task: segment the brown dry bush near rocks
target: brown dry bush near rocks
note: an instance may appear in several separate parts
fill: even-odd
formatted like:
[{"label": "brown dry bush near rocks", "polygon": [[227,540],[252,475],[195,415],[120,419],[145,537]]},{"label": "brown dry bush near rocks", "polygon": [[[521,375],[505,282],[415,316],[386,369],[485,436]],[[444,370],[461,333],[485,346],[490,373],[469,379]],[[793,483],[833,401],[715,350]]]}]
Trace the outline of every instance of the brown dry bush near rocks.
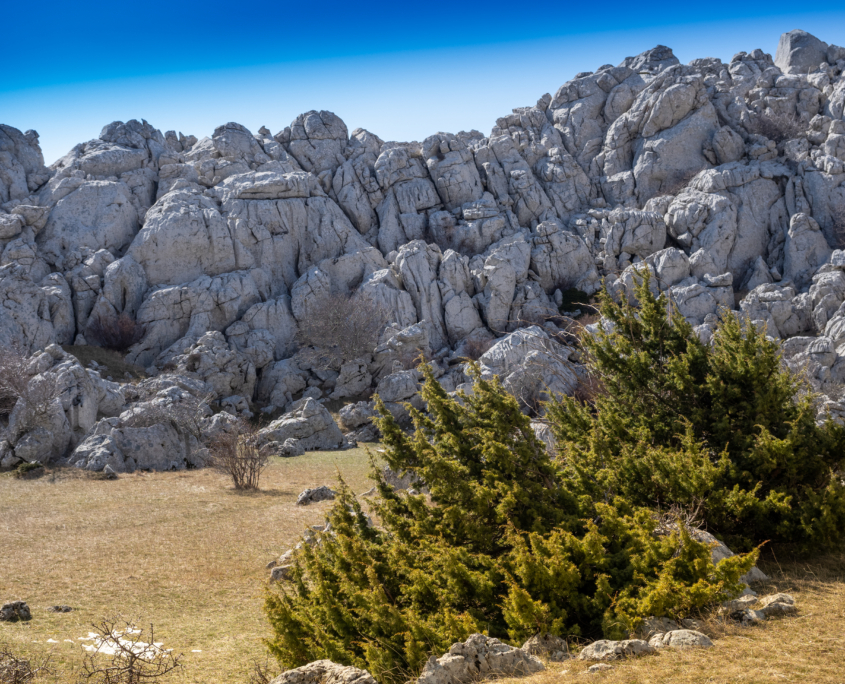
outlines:
[{"label": "brown dry bush near rocks", "polygon": [[468,340],[464,343],[464,356],[471,360],[476,361],[493,346],[496,340],[472,338]]},{"label": "brown dry bush near rocks", "polygon": [[106,317],[100,316],[92,317],[88,322],[85,334],[86,338],[104,348],[120,352],[124,352],[141,340],[145,332],[145,327],[139,324],[125,312],[115,316]]},{"label": "brown dry bush near rocks", "polygon": [[315,297],[309,304],[308,314],[299,323],[298,343],[305,348],[301,352],[314,367],[338,369],[342,363],[369,356],[378,344],[379,338],[390,318],[390,312],[367,297],[357,293],[327,293]]},{"label": "brown dry bush near rocks", "polygon": [[48,413],[52,403],[59,395],[59,389],[53,376],[44,374],[33,383],[33,374],[30,362],[26,355],[12,347],[0,347],[0,415],[10,415],[19,399],[23,402],[25,409],[21,423],[25,428],[39,424]]},{"label": "brown dry bush near rocks", "polygon": [[799,117],[767,110],[753,116],[748,131],[753,134],[761,135],[779,144],[788,140],[800,137],[806,133],[807,126],[801,122]]},{"label": "brown dry bush near rocks", "polygon": [[258,490],[260,476],[269,464],[270,454],[268,447],[257,444],[257,428],[245,421],[239,421],[236,432],[224,433],[209,445],[209,465],[231,478],[236,490]]}]

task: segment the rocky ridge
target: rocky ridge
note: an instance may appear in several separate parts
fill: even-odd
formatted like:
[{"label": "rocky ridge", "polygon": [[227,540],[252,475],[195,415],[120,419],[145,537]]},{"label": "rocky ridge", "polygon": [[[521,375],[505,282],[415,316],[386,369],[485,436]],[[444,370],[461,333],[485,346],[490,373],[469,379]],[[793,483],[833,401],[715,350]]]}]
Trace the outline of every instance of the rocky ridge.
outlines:
[{"label": "rocky ridge", "polygon": [[[290,454],[348,444],[322,402],[341,399],[353,404],[341,414],[343,428],[359,439],[373,439],[371,393],[377,390],[395,416],[405,416],[404,402],[419,403],[414,358],[428,358],[448,391],[467,383],[464,356],[478,356],[483,373],[501,375],[510,389],[530,403],[547,391],[572,392],[580,380],[577,353],[567,345],[562,308],[573,290],[594,294],[603,279],[620,297],[630,293],[636,269],[648,269],[704,340],[709,338],[723,308],[741,311],[784,342],[784,358],[827,396],[818,418],[845,418],[845,50],[798,30],[782,35],[775,58],[759,49],[736,54],[728,64],[710,57],[683,64],[663,45],[572,79],[554,92],[497,120],[489,136],[475,131],[433,135],[420,142],[386,142],[362,128],[352,131],[333,113],[309,111],[275,134],[228,122],[203,139],[158,130],[144,121],[114,122],[47,169],[35,134],[0,125],[0,345],[31,355],[32,370],[61,384],[61,392],[36,426],[11,416],[0,437],[0,464],[7,468],[23,461],[62,461],[91,469],[179,468],[198,463],[203,437],[226,426],[226,417],[202,415],[198,431],[160,419],[165,407],[203,402],[243,417],[259,409],[279,417],[265,437]],[[298,347],[298,330],[314,312],[314,301],[350,292],[390,315],[372,352],[326,368]],[[59,347],[95,343],[96,322],[126,315],[144,332],[126,359],[149,370],[141,390],[84,368]]]}]

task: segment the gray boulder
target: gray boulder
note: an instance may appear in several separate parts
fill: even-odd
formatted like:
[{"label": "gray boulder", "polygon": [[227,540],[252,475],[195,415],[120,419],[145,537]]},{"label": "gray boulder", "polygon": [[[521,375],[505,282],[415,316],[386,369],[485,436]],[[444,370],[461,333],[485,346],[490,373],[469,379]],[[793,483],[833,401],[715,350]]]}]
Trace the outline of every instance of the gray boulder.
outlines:
[{"label": "gray boulder", "polygon": [[539,634],[530,638],[522,645],[521,649],[531,655],[545,657],[554,662],[560,662],[570,658],[569,648],[567,642],[562,638],[549,634]]},{"label": "gray boulder", "polygon": [[509,646],[496,639],[479,634],[473,634],[465,642],[452,645],[448,652],[439,658],[431,656],[425,665],[418,679],[418,684],[466,684],[483,679],[529,675],[546,669],[537,657],[521,649]]},{"label": "gray boulder", "polygon": [[[234,395],[240,395],[251,398],[253,394],[256,380],[256,369],[248,355],[231,346],[221,332],[208,332],[182,351],[169,359],[170,363],[174,364],[179,374],[195,377],[210,387],[216,396],[222,398]],[[272,348],[268,353],[272,359]]]},{"label": "gray boulder", "polygon": [[787,74],[799,74],[806,75],[818,70],[820,64],[827,62],[828,45],[814,36],[800,29],[796,29],[781,35],[775,56],[774,64]]},{"label": "gray boulder", "polygon": [[648,642],[651,647],[655,649],[668,648],[712,648],[714,643],[705,635],[700,632],[694,630],[680,629],[654,635]]},{"label": "gray boulder", "polygon": [[478,359],[483,377],[488,378],[499,375],[505,387],[529,406],[534,406],[538,400],[543,400],[553,394],[562,395],[571,393],[577,385],[577,378],[571,368],[568,360],[571,349],[552,340],[543,328],[533,326],[518,330],[503,337]]},{"label": "gray boulder", "polygon": [[132,201],[132,191],[125,183],[108,181],[81,181],[74,190],[59,200],[51,211],[45,227],[37,236],[36,240],[40,252],[49,263],[61,270],[67,267],[67,256],[82,248],[93,250],[106,249],[115,254],[130,244],[139,228],[139,218],[137,210]]},{"label": "gray boulder", "polygon": [[791,217],[784,252],[784,278],[794,281],[798,288],[802,289],[811,282],[812,277],[818,268],[829,261],[833,251],[828,244],[817,222],[811,217],[801,212]]},{"label": "gray boulder", "polygon": [[146,427],[120,427],[117,419],[106,419],[96,426],[93,433],[78,446],[69,457],[68,463],[75,467],[91,471],[102,471],[107,465],[115,472],[121,473],[142,470],[162,471],[169,470],[179,470],[203,465],[202,452],[199,444],[192,435],[181,433],[172,425],[160,423]]},{"label": "gray boulder", "polygon": [[0,606],[0,622],[9,622],[28,621],[32,618],[30,609],[25,601],[14,601]]},{"label": "gray boulder", "polygon": [[376,684],[374,678],[367,672],[351,666],[339,665],[328,660],[319,660],[304,666],[287,671],[270,680],[270,684]]},{"label": "gray boulder", "polygon": [[603,640],[596,641],[588,645],[580,652],[578,656],[580,660],[609,661],[623,658],[640,656],[654,653],[655,649],[648,642],[637,639],[619,641]]},{"label": "gray boulder", "polygon": [[331,415],[322,404],[311,398],[307,398],[298,401],[293,404],[290,411],[258,432],[260,438],[265,442],[278,442],[282,443],[291,438],[299,440],[300,445],[307,451],[314,450],[328,450],[340,448],[344,443],[344,437]]},{"label": "gray boulder", "polygon": [[296,505],[303,506],[327,500],[335,500],[335,492],[328,487],[324,485],[316,488],[303,490],[297,498]]}]

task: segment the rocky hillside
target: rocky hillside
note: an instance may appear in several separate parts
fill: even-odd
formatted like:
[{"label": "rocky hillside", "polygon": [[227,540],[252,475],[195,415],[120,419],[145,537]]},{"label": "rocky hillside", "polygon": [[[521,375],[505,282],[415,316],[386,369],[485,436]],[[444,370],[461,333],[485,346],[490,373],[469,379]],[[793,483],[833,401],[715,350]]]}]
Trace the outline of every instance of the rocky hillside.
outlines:
[{"label": "rocky hillside", "polygon": [[[147,467],[182,467],[191,461],[189,440],[152,419],[132,424],[140,406],[169,406],[183,395],[211,394],[233,413],[287,411],[271,436],[294,452],[342,440],[320,401],[365,397],[376,388],[397,412],[419,389],[411,362],[422,351],[449,390],[465,382],[463,355],[479,352],[484,372],[502,374],[514,388],[551,383],[554,391],[572,391],[578,383],[578,366],[562,364],[571,350],[555,341],[574,289],[594,294],[603,279],[620,295],[632,287],[634,269],[647,268],[705,339],[722,307],[741,310],[784,342],[784,357],[831,398],[825,408],[845,416],[841,393],[845,375],[845,62],[845,50],[798,30],[782,35],[775,58],[759,50],[738,53],[728,64],[708,57],[682,65],[666,46],[575,76],[556,91],[499,119],[491,132],[437,133],[420,142],[386,142],[363,128],[352,131],[333,113],[309,111],[275,134],[228,122],[203,139],[158,130],[145,121],[113,122],[47,169],[35,133],[0,125],[0,345],[34,355],[35,371],[57,377],[61,396],[38,426],[11,416],[0,451],[2,463],[63,458],[92,469],[145,467],[131,455],[141,448],[136,430],[160,430],[151,439],[173,456]],[[300,328],[324,317],[327,300],[386,315],[386,326],[369,353],[327,364],[301,349]],[[138,336],[126,359],[157,375],[139,390],[100,378],[52,345],[103,344],[102,324],[121,319],[135,320]],[[346,409],[347,430],[367,425],[371,407],[363,402]],[[554,369],[531,381],[526,358]]]}]

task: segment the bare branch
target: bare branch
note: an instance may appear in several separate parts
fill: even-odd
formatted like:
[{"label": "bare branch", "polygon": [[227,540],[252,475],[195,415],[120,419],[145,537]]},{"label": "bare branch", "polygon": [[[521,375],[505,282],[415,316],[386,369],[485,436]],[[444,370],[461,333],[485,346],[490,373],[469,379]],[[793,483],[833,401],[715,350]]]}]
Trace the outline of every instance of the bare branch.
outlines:
[{"label": "bare branch", "polygon": [[[140,684],[162,678],[181,668],[181,654],[175,655],[161,647],[155,640],[154,628],[151,624],[148,631],[136,629],[134,623],[115,618],[111,618],[94,625],[93,645],[88,648],[89,652],[83,663],[83,679],[98,684]],[[108,657],[104,663],[103,656]]]},{"label": "bare branch", "polygon": [[268,465],[270,452],[269,448],[258,443],[257,428],[245,421],[238,421],[237,430],[222,433],[209,446],[210,455],[209,464],[219,471],[231,477],[235,488],[239,490],[258,490],[261,473]]},{"label": "bare branch", "polygon": [[0,649],[0,684],[27,684],[44,675],[52,674],[49,654],[34,661],[16,655],[7,647],[3,645]]},{"label": "bare branch", "polygon": [[89,320],[85,331],[85,335],[89,342],[93,342],[98,346],[120,352],[124,352],[141,340],[145,333],[145,328],[124,312],[117,316],[92,316]]},{"label": "bare branch", "polygon": [[306,349],[301,352],[314,367],[338,369],[343,363],[369,356],[378,344],[379,338],[390,318],[390,312],[364,295],[360,294],[331,293],[316,297],[309,305],[309,315],[299,322],[299,343]]},{"label": "bare branch", "polygon": [[15,348],[0,348],[0,415],[9,415],[20,402],[18,428],[25,429],[38,425],[49,412],[51,404],[60,394],[57,376],[53,373],[36,374],[34,364],[23,354]]}]

